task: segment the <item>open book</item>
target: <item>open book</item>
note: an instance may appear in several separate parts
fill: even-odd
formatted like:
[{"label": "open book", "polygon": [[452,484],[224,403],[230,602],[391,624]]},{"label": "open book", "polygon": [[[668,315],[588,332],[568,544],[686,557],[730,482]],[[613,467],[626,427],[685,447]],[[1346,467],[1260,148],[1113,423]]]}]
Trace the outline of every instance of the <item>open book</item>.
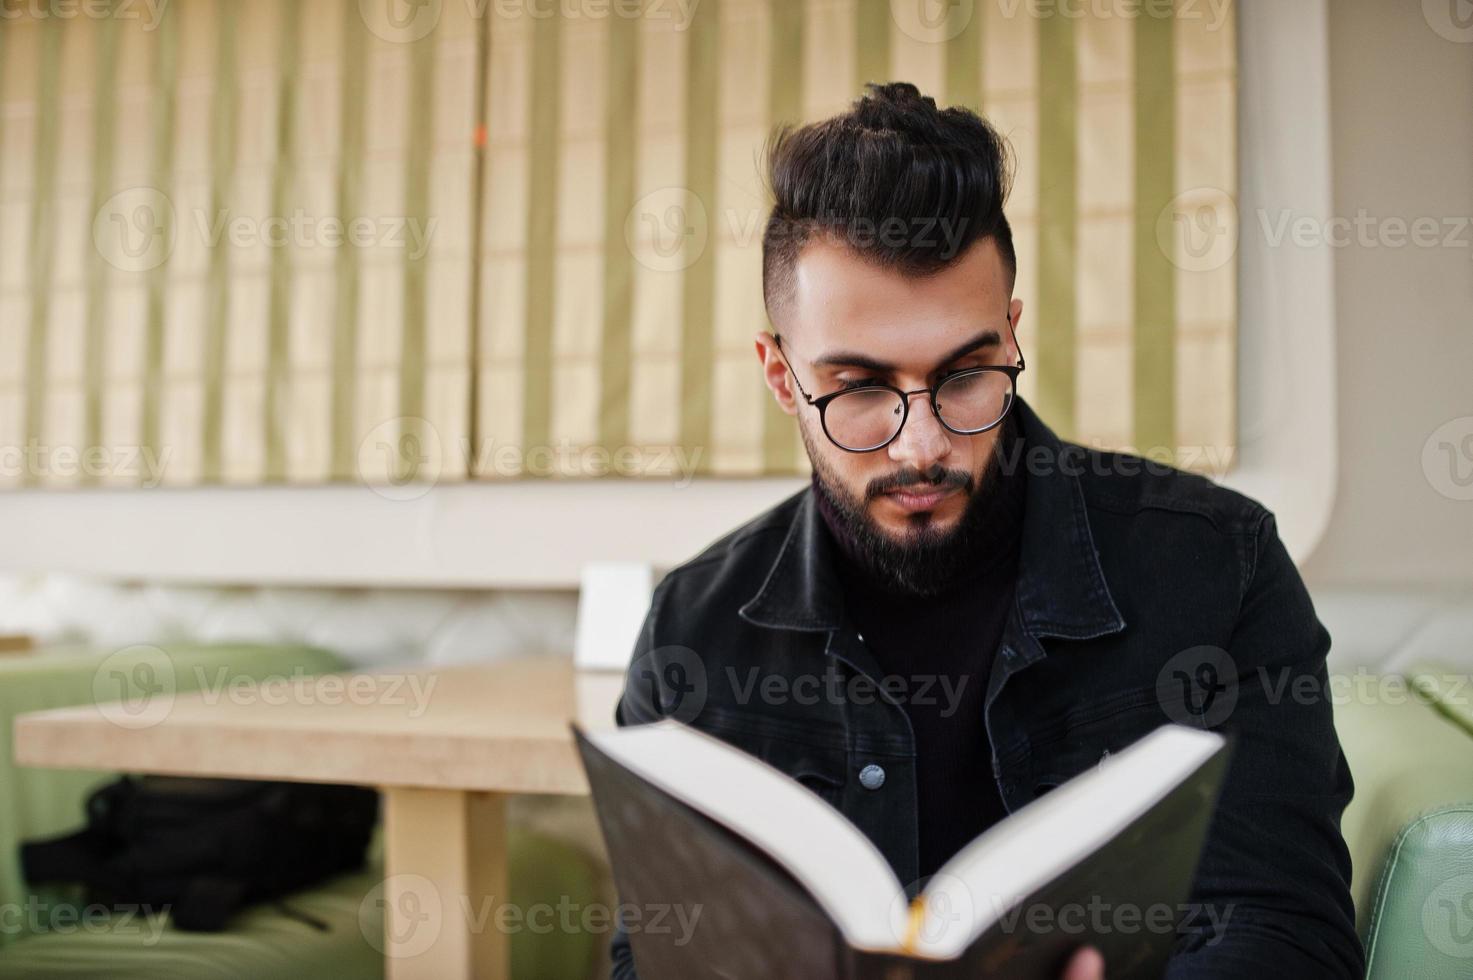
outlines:
[{"label": "open book", "polygon": [[1167,725],[1018,810],[964,847],[912,899],[876,846],[834,807],[787,775],[733,746],[677,722],[666,722],[591,734],[574,727],[608,849],[640,979],[753,978],[1055,978],[1077,947],[1090,943],[1103,951],[1109,978],[1159,977],[1172,946],[1226,762],[1226,742],[1219,734]]}]

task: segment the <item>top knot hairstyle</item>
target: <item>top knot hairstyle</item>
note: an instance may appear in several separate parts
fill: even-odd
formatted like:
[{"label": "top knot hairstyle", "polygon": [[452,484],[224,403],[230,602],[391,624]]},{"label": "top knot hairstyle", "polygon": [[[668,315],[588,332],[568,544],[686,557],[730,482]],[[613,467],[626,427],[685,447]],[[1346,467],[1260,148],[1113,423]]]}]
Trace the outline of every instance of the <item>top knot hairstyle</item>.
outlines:
[{"label": "top knot hairstyle", "polygon": [[1003,210],[1010,188],[1012,163],[1007,143],[985,119],[963,107],[940,108],[910,83],[867,84],[866,93],[841,115],[799,127],[785,126],[775,132],[767,146],[767,179],[775,202],[763,236],[763,298],[771,319],[792,293],[795,264],[805,245],[817,235],[841,244],[870,262],[914,276],[932,275],[956,259],[978,240],[994,238],[1011,281],[1017,273],[1011,230]]}]

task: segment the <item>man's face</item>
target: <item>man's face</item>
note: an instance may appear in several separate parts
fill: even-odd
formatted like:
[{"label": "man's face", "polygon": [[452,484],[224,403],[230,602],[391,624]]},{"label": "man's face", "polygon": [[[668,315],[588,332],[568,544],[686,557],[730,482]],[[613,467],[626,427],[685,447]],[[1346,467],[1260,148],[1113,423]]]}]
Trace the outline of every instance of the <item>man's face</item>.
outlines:
[{"label": "man's face", "polygon": [[[1010,298],[1010,277],[992,238],[975,243],[964,255],[932,276],[916,277],[874,266],[840,244],[818,239],[806,246],[796,265],[794,291],[779,315],[782,349],[804,389],[815,399],[856,382],[878,380],[908,391],[935,386],[950,372],[978,366],[1016,364],[1018,355],[1006,320],[1010,310],[1016,331],[1023,304]],[[980,492],[1004,425],[976,435],[958,435],[942,426],[925,395],[912,395],[905,427],[886,448],[855,454],[835,446],[823,432],[817,410],[803,402],[770,333],[756,338],[765,380],[785,412],[796,414],[815,473],[831,495],[863,514],[871,528],[898,546],[924,539],[934,543],[958,529],[970,500]]]}]

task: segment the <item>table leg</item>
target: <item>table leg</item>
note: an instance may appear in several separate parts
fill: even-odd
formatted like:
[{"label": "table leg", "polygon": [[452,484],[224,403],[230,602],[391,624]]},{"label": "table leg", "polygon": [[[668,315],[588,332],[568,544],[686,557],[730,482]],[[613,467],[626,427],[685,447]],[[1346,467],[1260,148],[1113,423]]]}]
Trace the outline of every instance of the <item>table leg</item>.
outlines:
[{"label": "table leg", "polygon": [[508,935],[498,927],[498,907],[507,902],[507,869],[505,797],[500,794],[391,787],[384,792],[386,882],[384,887],[386,976],[389,980],[504,980],[510,976]]}]

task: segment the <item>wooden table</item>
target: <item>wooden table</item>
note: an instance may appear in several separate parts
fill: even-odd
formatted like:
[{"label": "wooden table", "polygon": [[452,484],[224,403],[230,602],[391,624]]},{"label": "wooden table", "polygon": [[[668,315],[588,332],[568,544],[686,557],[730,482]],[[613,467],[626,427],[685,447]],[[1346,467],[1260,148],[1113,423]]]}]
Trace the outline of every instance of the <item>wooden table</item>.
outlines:
[{"label": "wooden table", "polygon": [[587,785],[567,726],[572,720],[589,729],[612,727],[621,675],[576,672],[568,660],[545,658],[441,669],[280,679],[280,684],[214,693],[182,695],[126,713],[111,705],[94,705],[24,714],[15,720],[15,758],[20,765],[185,775],[363,784],[383,789],[386,877],[384,889],[386,973],[393,980],[412,978],[500,980],[509,974],[507,935],[496,928],[475,928],[464,910],[506,896],[505,797],[518,793],[587,794]]}]

